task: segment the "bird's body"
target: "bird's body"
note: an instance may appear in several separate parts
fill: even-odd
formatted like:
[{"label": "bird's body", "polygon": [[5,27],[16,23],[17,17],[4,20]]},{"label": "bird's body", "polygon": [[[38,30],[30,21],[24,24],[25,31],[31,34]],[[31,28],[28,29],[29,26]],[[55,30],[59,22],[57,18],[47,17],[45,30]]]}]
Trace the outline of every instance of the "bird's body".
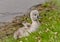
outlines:
[{"label": "bird's body", "polygon": [[25,26],[24,27],[28,28],[29,26],[30,28],[31,24],[26,22],[21,23]]},{"label": "bird's body", "polygon": [[[39,12],[36,10],[32,10],[30,14],[30,17],[32,21],[32,24],[27,23],[23,23],[24,27],[20,28],[16,31],[15,30],[14,37],[15,39],[20,38],[27,36],[29,36],[30,33],[36,31],[39,26],[38,15],[39,17]],[[27,26],[30,25],[30,27]]]}]

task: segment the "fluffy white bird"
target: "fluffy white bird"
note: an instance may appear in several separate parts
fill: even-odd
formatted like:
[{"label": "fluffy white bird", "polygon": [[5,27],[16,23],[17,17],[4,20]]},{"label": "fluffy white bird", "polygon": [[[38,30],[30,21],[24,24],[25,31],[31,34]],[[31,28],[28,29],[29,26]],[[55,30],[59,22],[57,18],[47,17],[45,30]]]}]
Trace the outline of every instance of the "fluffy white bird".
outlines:
[{"label": "fluffy white bird", "polygon": [[[38,28],[40,24],[38,20],[39,16],[39,14],[38,10],[32,10],[30,14],[30,17],[32,21],[32,24],[26,23],[28,22],[24,23],[23,22],[24,27],[20,28],[16,31],[15,30],[14,37],[15,39],[20,38],[27,36],[29,36],[30,33],[36,31]],[[29,25],[29,26],[28,27],[28,25]]]}]

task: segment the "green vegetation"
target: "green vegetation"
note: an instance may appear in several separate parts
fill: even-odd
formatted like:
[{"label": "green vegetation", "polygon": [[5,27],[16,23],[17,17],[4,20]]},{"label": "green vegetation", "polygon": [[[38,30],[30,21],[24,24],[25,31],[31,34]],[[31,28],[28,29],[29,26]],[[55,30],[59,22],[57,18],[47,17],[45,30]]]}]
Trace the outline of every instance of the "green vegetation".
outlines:
[{"label": "green vegetation", "polygon": [[[23,37],[23,38],[16,40],[12,36],[6,39],[2,40],[1,42],[3,41],[3,42],[60,42],[60,12],[58,8],[58,5],[57,4],[55,5],[55,3],[52,2],[51,3],[46,3],[41,5],[40,7],[37,7],[38,10],[39,10],[41,18],[39,20],[41,22],[41,24],[39,28],[37,31],[30,34],[28,37]],[[30,19],[29,18],[28,19],[25,18],[24,20],[25,20],[31,23]],[[43,9],[40,11],[40,9]],[[41,7],[43,7],[41,8]]]}]

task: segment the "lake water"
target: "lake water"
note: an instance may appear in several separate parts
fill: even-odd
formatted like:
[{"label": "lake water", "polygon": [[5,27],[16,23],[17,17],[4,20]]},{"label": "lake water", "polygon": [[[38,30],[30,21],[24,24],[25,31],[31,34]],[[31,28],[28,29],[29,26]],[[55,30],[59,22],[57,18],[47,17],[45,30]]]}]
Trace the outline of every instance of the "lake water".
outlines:
[{"label": "lake water", "polygon": [[[12,20],[12,18],[18,15],[22,15],[20,14],[13,14],[13,15],[10,13],[22,12],[24,12],[29,8],[34,5],[41,4],[39,3],[43,3],[47,0],[0,0],[0,22],[7,22]],[[8,12],[8,13],[7,14],[7,12]]]}]

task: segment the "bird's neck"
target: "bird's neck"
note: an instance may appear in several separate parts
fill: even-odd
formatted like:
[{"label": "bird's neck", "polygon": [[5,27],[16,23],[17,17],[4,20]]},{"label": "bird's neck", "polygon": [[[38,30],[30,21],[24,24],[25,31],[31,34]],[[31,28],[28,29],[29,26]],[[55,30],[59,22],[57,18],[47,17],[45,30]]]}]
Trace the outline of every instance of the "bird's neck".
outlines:
[{"label": "bird's neck", "polygon": [[32,25],[36,26],[40,24],[39,21],[32,21]]},{"label": "bird's neck", "polygon": [[36,31],[36,30],[39,26],[39,22],[37,21],[32,21],[32,23],[29,30],[29,33]]}]

